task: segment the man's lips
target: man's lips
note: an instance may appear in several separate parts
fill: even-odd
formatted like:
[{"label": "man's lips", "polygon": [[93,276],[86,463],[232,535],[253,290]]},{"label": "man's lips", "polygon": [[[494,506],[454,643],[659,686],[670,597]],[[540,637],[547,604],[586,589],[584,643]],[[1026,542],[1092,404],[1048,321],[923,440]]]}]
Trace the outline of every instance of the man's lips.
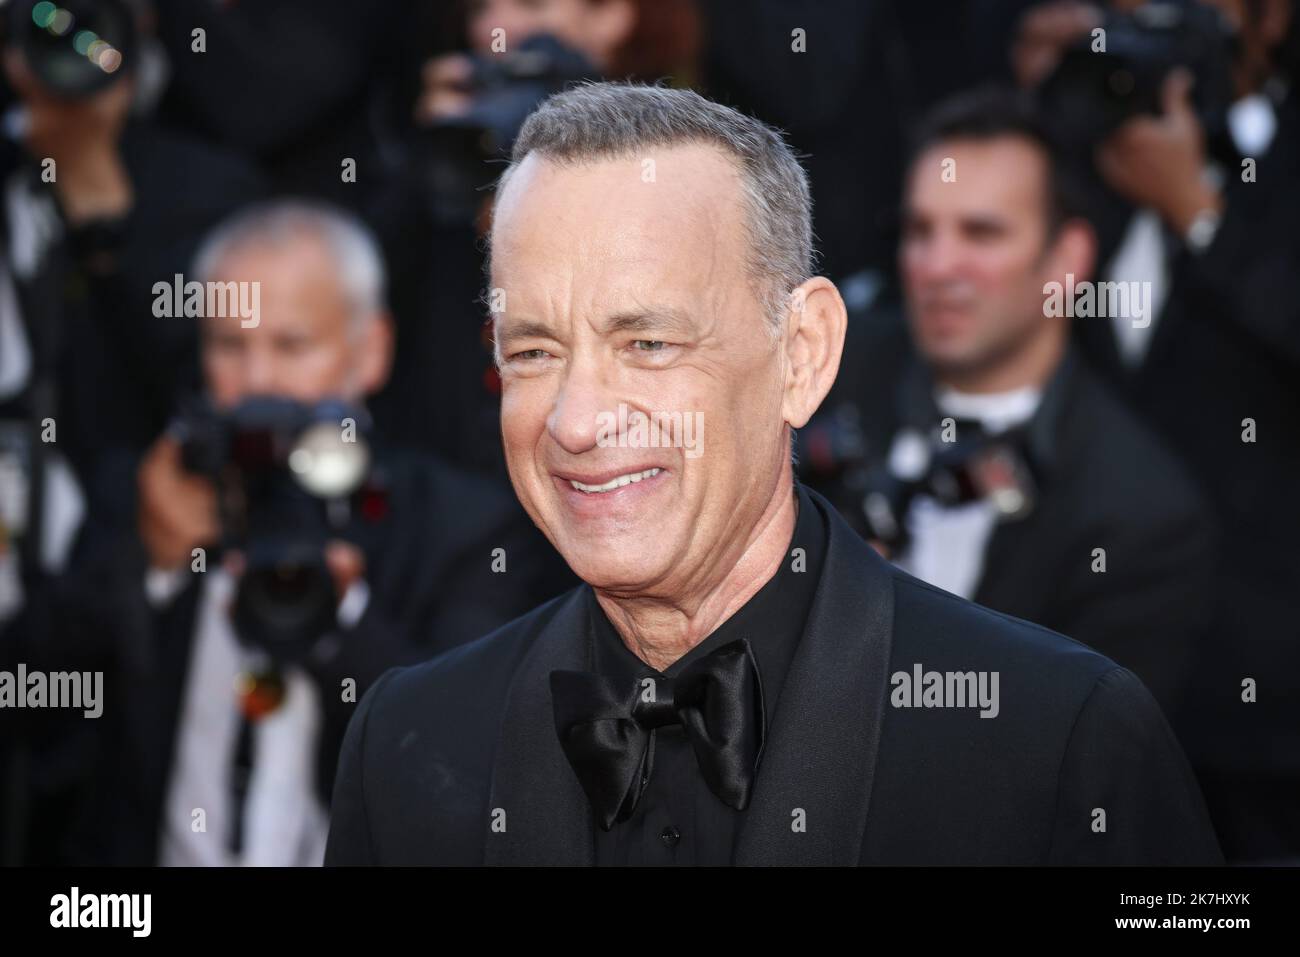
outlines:
[{"label": "man's lips", "polygon": [[968,299],[955,300],[951,299],[921,301],[919,305],[919,311],[923,314],[936,314],[940,315],[957,314],[964,314],[970,311],[973,305],[972,301]]},{"label": "man's lips", "polygon": [[585,496],[593,496],[606,494],[661,476],[665,471],[662,467],[648,465],[605,470],[601,472],[561,472],[553,473],[556,480],[562,484]]},{"label": "man's lips", "polygon": [[973,317],[973,312],[969,305],[950,303],[940,304],[932,304],[920,310],[918,318],[922,325],[938,332],[946,332],[964,329]]}]

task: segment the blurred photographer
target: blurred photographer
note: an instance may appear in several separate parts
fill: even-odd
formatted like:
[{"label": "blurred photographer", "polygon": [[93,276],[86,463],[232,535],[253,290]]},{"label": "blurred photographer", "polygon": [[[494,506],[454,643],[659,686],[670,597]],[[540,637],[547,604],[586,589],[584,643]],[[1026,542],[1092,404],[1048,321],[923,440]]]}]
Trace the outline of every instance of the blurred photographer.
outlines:
[{"label": "blurred photographer", "polygon": [[551,591],[547,578],[556,566],[503,488],[464,476],[437,461],[384,446],[374,439],[361,401],[385,382],[393,343],[383,301],[384,269],[374,241],[356,220],[325,207],[280,201],[239,214],[209,237],[196,262],[197,282],[251,293],[255,308],[236,315],[204,315],[202,357],[207,401],[152,447],[138,470],[140,548],[121,551],[121,597],[112,622],[121,630],[122,668],[110,690],[113,741],[103,768],[108,820],[84,830],[88,858],[118,863],[215,865],[319,863],[323,850],[328,800],[340,738],[358,697],[386,668],[423,659],[490,630]]},{"label": "blurred photographer", "polygon": [[12,100],[4,116],[3,167],[8,198],[4,210],[20,312],[31,354],[48,360],[60,394],[60,443],[74,453],[83,467],[106,449],[126,445],[142,448],[159,432],[179,395],[195,386],[196,339],[191,328],[153,322],[149,312],[153,281],[185,269],[203,233],[235,207],[265,196],[265,184],[256,171],[233,155],[160,128],[151,114],[164,71],[152,32],[152,6],[144,0],[74,0],[62,5],[15,0],[3,9],[3,76]]},{"label": "blurred photographer", "polygon": [[667,77],[680,86],[692,81],[700,27],[693,0],[473,0],[465,5],[466,51],[441,54],[426,62],[422,72],[422,90],[415,106],[416,123],[425,129],[428,143],[420,158],[435,217],[443,222],[473,222],[481,212],[497,170],[490,162],[504,158],[526,117],[546,97],[574,83],[606,76],[657,81]]},{"label": "blurred photographer", "polygon": [[[1080,153],[1101,183],[1089,211],[1103,237],[1103,278],[1150,282],[1155,304],[1152,321],[1141,328],[1122,322],[1078,324],[1080,347],[1182,459],[1207,493],[1223,531],[1213,634],[1199,654],[1195,701],[1184,743],[1198,772],[1229,860],[1300,860],[1300,822],[1293,809],[1300,781],[1300,646],[1293,637],[1300,568],[1291,555],[1300,533],[1300,513],[1290,506],[1300,455],[1300,261],[1300,190],[1300,101],[1294,88],[1299,30],[1292,0],[1233,0],[1175,4],[1152,1],[1114,15],[1080,4],[1052,4],[1027,14],[1016,54],[1019,75],[1061,116],[1107,115],[1123,120]],[[1106,53],[1092,53],[1098,29],[1105,31]],[[1260,684],[1257,702],[1242,690],[1252,681]]]},{"label": "blurred photographer", "polygon": [[429,122],[464,114],[474,107],[476,97],[481,95],[482,61],[502,60],[528,40],[544,35],[556,39],[558,47],[577,53],[602,75],[656,78],[690,66],[699,29],[691,1],[648,2],[644,0],[473,0],[465,4],[468,52],[439,55],[424,67],[424,92],[417,105],[417,115]]},{"label": "blurred photographer", "polygon": [[[240,161],[159,130],[147,116],[158,81],[146,3],[141,0],[69,0],[65,4],[13,0],[0,9],[1,102],[0,135],[0,460],[0,665],[49,670],[97,668],[87,637],[96,626],[97,580],[80,572],[103,527],[119,523],[120,503],[98,480],[105,460],[121,449],[143,449],[162,427],[179,391],[194,384],[194,330],[184,324],[160,324],[148,313],[152,281],[183,269],[202,232],[234,206],[262,195],[262,182]],[[53,711],[6,715],[0,725],[0,863],[40,860],[50,829],[58,830],[95,746],[93,724]]]},{"label": "blurred photographer", "polygon": [[[899,266],[904,288],[906,320],[878,315],[866,338],[861,323],[851,343],[831,416],[854,412],[863,436],[863,461],[845,470],[835,490],[842,508],[881,552],[918,578],[989,607],[1036,622],[1092,646],[1138,674],[1169,715],[1179,706],[1207,606],[1213,542],[1206,508],[1181,467],[1086,366],[1070,345],[1070,323],[1105,321],[1070,317],[1048,307],[1051,284],[1085,286],[1092,277],[1095,237],[1079,210],[1077,190],[1031,105],[1013,94],[992,90],[958,96],[937,106],[919,128],[904,195]],[[829,444],[820,438],[834,423],[825,422],[803,435],[805,469],[815,474]]]}]

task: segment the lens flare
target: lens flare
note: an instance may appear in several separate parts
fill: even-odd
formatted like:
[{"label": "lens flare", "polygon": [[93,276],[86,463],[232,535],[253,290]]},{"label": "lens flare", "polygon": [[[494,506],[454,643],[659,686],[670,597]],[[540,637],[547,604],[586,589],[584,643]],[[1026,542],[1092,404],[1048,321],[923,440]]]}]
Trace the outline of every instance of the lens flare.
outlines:
[{"label": "lens flare", "polygon": [[74,18],[70,11],[59,7],[52,15],[47,25],[47,30],[57,36],[64,36],[73,26]]},{"label": "lens flare", "polygon": [[120,67],[123,59],[120,51],[106,44],[105,49],[101,50],[93,62],[105,73],[115,73]]},{"label": "lens flare", "polygon": [[47,28],[58,9],[55,4],[47,0],[43,0],[33,7],[32,12],[32,19],[36,26],[43,28]]}]

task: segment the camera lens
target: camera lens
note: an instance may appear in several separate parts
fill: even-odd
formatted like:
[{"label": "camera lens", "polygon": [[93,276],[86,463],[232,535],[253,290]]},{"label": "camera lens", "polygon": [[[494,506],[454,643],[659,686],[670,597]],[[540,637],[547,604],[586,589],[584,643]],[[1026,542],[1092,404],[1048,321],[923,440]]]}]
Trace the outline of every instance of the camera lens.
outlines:
[{"label": "camera lens", "polygon": [[307,546],[266,548],[255,548],[249,555],[249,564],[240,582],[234,609],[235,629],[241,640],[268,653],[272,659],[282,663],[301,659],[321,636],[336,625],[336,597],[332,578],[319,550]]},{"label": "camera lens", "polygon": [[10,33],[36,78],[52,93],[69,98],[85,97],[110,85],[133,60],[135,49],[135,26],[130,9],[120,0],[39,0],[19,0],[10,7]]}]

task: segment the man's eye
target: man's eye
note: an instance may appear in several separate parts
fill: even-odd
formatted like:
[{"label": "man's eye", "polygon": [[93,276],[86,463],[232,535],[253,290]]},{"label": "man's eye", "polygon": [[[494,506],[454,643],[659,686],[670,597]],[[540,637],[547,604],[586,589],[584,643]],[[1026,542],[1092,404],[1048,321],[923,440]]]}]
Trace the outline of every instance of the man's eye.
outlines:
[{"label": "man's eye", "polygon": [[634,340],[633,347],[639,351],[653,352],[660,351],[665,347],[666,343],[662,341],[650,340]]},{"label": "man's eye", "polygon": [[525,361],[543,359],[548,353],[542,349],[531,349],[515,353],[509,357],[513,360],[523,360]]}]

